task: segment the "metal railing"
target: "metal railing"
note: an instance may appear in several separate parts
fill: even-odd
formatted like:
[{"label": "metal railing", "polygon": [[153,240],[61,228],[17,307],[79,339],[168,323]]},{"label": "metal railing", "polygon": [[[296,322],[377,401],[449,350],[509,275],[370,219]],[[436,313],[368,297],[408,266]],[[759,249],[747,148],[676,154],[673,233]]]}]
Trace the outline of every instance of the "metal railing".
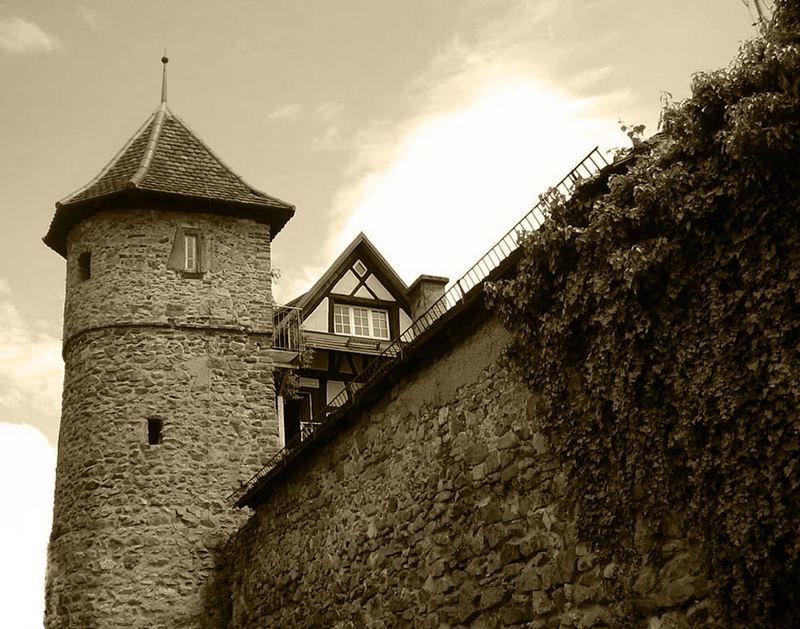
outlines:
[{"label": "metal railing", "polygon": [[464,301],[467,295],[505,261],[518,247],[520,234],[534,231],[541,226],[554,203],[571,195],[578,183],[591,177],[610,164],[596,147],[555,186],[542,195],[532,209],[519,221],[474,265],[402,333],[395,339],[331,400],[311,425],[272,457],[263,468],[231,494],[228,499],[233,504],[237,504],[257,485],[260,480],[277,471],[291,460],[293,450],[302,442],[310,439],[322,429],[334,423],[358,398],[361,391],[380,379],[383,375],[404,359],[404,355],[412,345],[420,343],[433,324]]},{"label": "metal railing", "polygon": [[272,347],[276,349],[300,352],[302,347],[301,319],[300,318],[301,310],[295,307],[275,305],[273,316],[274,327]]}]

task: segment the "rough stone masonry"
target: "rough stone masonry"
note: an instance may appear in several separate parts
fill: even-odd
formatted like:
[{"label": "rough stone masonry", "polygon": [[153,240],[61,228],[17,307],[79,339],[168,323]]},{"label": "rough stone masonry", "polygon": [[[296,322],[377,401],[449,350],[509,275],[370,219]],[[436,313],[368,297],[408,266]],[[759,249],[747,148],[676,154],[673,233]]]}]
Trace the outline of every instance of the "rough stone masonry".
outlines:
[{"label": "rough stone masonry", "polygon": [[[244,514],[231,511],[224,501],[231,488],[258,469],[278,446],[271,358],[270,226],[247,219],[141,208],[98,212],[76,225],[69,233],[64,331],[65,378],[53,526],[49,548],[46,603],[46,626],[56,628],[200,627],[215,622],[224,606],[207,595],[217,548],[244,519]],[[189,276],[168,264],[175,239],[182,229],[191,229],[203,237],[203,271]],[[149,420],[159,420],[159,443],[150,444]],[[78,261],[82,253],[91,255],[90,276]]]},{"label": "rough stone masonry", "polygon": [[[555,506],[565,481],[538,427],[535,397],[501,366],[499,356],[509,337],[495,318],[479,324],[463,319],[449,322],[471,330],[456,346],[398,382],[384,399],[361,411],[330,443],[289,470],[259,500],[253,517],[228,546],[218,582],[220,596],[232,602],[224,625],[236,629],[283,627],[601,627],[610,624],[620,576],[616,564],[600,561],[597,552],[576,537],[574,523]],[[709,619],[705,582],[690,544],[674,523],[666,523],[658,537],[643,528],[636,533],[641,570],[634,576],[634,606],[642,627],[652,629],[703,626]]]}]

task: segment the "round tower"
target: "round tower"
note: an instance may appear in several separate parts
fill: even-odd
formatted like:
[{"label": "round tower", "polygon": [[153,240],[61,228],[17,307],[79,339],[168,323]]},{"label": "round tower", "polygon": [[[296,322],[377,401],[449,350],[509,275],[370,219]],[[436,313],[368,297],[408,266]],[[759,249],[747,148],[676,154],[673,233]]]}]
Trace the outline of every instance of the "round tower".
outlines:
[{"label": "round tower", "polygon": [[160,106],[95,179],[59,204],[45,243],[67,259],[63,343],[65,374],[52,532],[49,546],[45,625],[50,628],[211,627],[222,603],[216,600],[213,582],[215,551],[243,519],[224,500],[237,485],[256,471],[279,446],[272,377],[272,314],[270,241],[294,213],[294,207],[245,185],[167,106],[165,84]]}]

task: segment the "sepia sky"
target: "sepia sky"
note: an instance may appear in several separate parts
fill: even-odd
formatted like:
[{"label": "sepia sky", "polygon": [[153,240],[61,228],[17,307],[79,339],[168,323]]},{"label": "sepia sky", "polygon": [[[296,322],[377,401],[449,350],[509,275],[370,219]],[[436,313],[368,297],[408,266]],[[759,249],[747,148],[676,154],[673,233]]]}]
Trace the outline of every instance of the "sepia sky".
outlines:
[{"label": "sepia sky", "polygon": [[[43,558],[42,536],[47,534],[61,386],[60,341],[64,278],[64,261],[41,243],[57,201],[91,180],[159,104],[162,50],[168,50],[168,105],[252,186],[297,205],[296,215],[274,242],[273,263],[282,271],[275,298],[282,303],[304,291],[359,231],[364,231],[408,284],[421,272],[457,278],[534,203],[538,194],[557,181],[595,145],[608,150],[626,143],[617,121],[646,124],[648,134],[656,131],[662,92],[685,98],[693,71],[723,67],[734,57],[740,41],[756,34],[742,0],[335,0],[114,1],[0,0],[0,441],[0,458],[6,459],[0,489],[0,554]],[[25,585],[42,580],[38,558],[28,582],[0,570],[0,590],[18,593],[19,612],[0,610],[0,626],[38,627],[41,592]],[[48,522],[26,545],[8,541],[21,531],[32,531],[30,519]]]}]

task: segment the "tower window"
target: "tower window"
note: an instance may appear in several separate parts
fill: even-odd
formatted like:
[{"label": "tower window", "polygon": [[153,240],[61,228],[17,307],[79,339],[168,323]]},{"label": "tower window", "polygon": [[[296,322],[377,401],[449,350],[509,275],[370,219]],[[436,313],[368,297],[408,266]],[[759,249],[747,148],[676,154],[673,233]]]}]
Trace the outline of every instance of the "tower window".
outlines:
[{"label": "tower window", "polygon": [[185,255],[184,260],[184,270],[192,273],[196,273],[198,269],[197,250],[197,234],[191,233],[184,233],[184,251]]},{"label": "tower window", "polygon": [[163,431],[163,420],[159,418],[148,418],[147,422],[148,436],[148,445],[158,445],[162,443]]},{"label": "tower window", "polygon": [[78,263],[79,275],[81,281],[85,281],[91,278],[91,252],[84,252],[79,255],[78,259]]},{"label": "tower window", "polygon": [[194,226],[180,226],[176,230],[166,267],[176,271],[184,278],[198,279],[209,269],[210,255],[210,250],[207,246],[207,240],[202,230]]}]

